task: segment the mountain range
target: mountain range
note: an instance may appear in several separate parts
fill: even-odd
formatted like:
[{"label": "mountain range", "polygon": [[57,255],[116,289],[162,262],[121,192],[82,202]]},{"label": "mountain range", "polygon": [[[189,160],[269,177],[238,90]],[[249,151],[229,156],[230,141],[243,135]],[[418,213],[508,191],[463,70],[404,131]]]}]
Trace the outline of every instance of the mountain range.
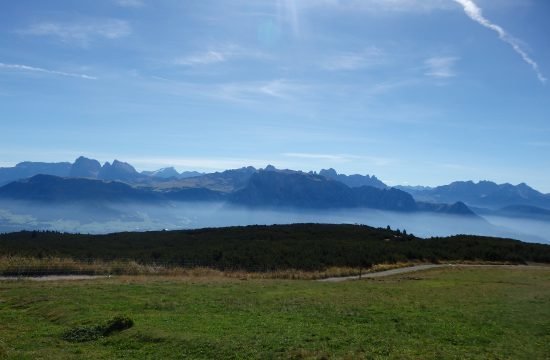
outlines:
[{"label": "mountain range", "polygon": [[[464,206],[449,207],[442,204],[430,207],[416,202],[411,195],[403,191],[385,186],[376,187],[367,185],[351,187],[333,178],[344,178],[332,170],[323,170],[319,174],[288,170],[279,170],[272,166],[261,169],[247,167],[191,177],[178,178],[174,176],[157,181],[154,175],[139,173],[129,164],[115,160],[112,164],[107,162],[102,166],[96,160],[80,157],[72,164],[66,164],[56,175],[40,174],[27,178],[17,180],[0,187],[0,198],[44,203],[129,202],[161,203],[168,201],[196,201],[209,202],[213,201],[256,208],[299,208],[313,209],[368,208],[405,212],[423,211],[453,213],[463,215],[476,216]],[[29,163],[37,169],[48,173],[46,164]],[[377,182],[377,178],[366,175],[363,180]],[[355,175],[354,180],[357,186],[361,175]],[[58,170],[59,164],[54,164],[52,168]],[[60,176],[68,172],[68,176]]]},{"label": "mountain range", "polygon": [[430,202],[449,203],[461,201],[470,206],[477,207],[485,207],[491,209],[497,209],[503,207],[514,205],[520,205],[550,209],[550,194],[544,194],[530,187],[524,183],[516,185],[508,184],[498,184],[488,181],[481,181],[476,183],[472,181],[457,181],[450,184],[431,188],[418,188],[398,187],[401,189],[408,192],[416,199],[420,201]]},{"label": "mountain range", "polygon": [[28,161],[19,163],[13,167],[8,167],[0,168],[0,185],[4,185],[10,182],[31,177],[35,175],[50,175],[62,177],[83,178],[105,180],[114,180],[132,183],[154,182],[155,180],[162,181],[168,179],[188,178],[195,176],[200,176],[205,174],[193,171],[179,173],[173,168],[166,168],[155,171],[144,171],[140,173],[130,164],[116,160],[111,163],[106,161],[102,166],[99,161],[81,156],[72,163],[67,162],[55,163],[33,162]]},{"label": "mountain range", "polygon": [[269,164],[264,170],[248,167],[212,173],[187,172],[179,173],[173,168],[165,168],[154,171],[139,172],[130,164],[116,160],[102,164],[97,160],[80,157],[73,163],[65,162],[57,163],[23,162],[11,168],[0,168],[0,198],[18,200],[47,202],[122,201],[154,202],[173,201],[214,201],[250,207],[302,208],[315,209],[346,208],[369,208],[405,212],[430,212],[471,216],[486,214],[544,219],[550,218],[550,195],[541,193],[526,185],[497,184],[489,181],[459,181],[439,187],[389,187],[373,175],[349,175],[339,174],[333,169],[323,169],[319,173],[277,169]]}]

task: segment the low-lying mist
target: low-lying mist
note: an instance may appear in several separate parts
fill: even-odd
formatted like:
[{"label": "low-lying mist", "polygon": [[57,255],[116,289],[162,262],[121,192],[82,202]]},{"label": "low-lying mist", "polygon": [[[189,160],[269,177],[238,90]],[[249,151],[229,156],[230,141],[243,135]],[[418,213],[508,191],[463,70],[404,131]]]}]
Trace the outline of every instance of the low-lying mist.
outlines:
[{"label": "low-lying mist", "polygon": [[481,218],[429,213],[403,213],[383,211],[371,209],[312,210],[253,209],[233,206],[223,203],[174,202],[167,205],[156,206],[133,203],[117,204],[99,204],[57,205],[22,202],[2,201],[0,205],[0,232],[10,232],[24,230],[49,230],[96,234],[125,231],[171,230],[260,224],[317,223],[337,223],[363,224],[378,227],[385,227],[389,225],[392,229],[400,229],[421,237],[444,236],[459,234],[472,234],[513,238],[530,242],[550,243],[550,222],[490,216]]}]

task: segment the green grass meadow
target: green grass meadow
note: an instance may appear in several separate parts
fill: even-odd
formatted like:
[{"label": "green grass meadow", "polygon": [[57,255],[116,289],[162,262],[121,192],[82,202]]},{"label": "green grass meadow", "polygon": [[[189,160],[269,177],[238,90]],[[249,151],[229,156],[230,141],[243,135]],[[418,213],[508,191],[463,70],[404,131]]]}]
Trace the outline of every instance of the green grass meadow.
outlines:
[{"label": "green grass meadow", "polygon": [[[544,359],[550,358],[550,268],[471,268],[451,267],[382,278],[334,283],[299,280],[244,280],[222,277],[116,277],[91,280],[46,282],[0,281],[0,359],[183,359],[187,358],[206,359],[355,359],[359,358],[422,359]],[[87,342],[71,342],[63,339],[63,333],[74,327],[101,324],[117,315],[126,315],[135,322],[132,328]]]}]

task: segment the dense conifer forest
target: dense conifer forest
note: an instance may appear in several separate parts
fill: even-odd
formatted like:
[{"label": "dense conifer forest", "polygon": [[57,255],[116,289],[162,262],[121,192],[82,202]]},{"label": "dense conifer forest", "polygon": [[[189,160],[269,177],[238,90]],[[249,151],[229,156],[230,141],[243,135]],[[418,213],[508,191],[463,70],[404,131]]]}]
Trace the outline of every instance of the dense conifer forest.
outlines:
[{"label": "dense conifer forest", "polygon": [[73,234],[53,232],[19,232],[0,235],[0,256],[18,256],[40,258],[53,257],[70,258],[88,261],[97,260],[133,260],[145,264],[159,264],[189,267],[202,266],[223,270],[267,271],[285,269],[320,270],[333,266],[368,267],[374,264],[413,261],[441,262],[448,261],[488,261],[521,263],[534,262],[550,263],[550,245],[526,243],[515,240],[467,235],[423,239],[407,233],[403,230],[354,225],[304,224],[210,228],[191,230],[147,232],[128,232],[98,235]]}]

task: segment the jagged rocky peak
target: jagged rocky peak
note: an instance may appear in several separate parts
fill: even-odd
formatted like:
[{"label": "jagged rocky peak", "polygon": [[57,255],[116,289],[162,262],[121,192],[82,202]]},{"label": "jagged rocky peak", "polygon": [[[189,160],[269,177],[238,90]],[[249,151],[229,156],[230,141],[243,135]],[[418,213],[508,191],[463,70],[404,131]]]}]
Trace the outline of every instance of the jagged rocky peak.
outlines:
[{"label": "jagged rocky peak", "polygon": [[108,162],[105,162],[98,175],[98,178],[105,180],[122,180],[129,181],[134,180],[142,176],[136,171],[134,167],[129,164],[115,159],[112,164]]},{"label": "jagged rocky peak", "polygon": [[98,175],[101,169],[101,165],[98,161],[94,159],[90,159],[83,156],[79,156],[72,165],[70,171],[70,177],[91,178],[97,178]]},{"label": "jagged rocky peak", "polygon": [[339,175],[338,174],[335,169],[331,168],[327,169],[324,169],[320,170],[319,175],[324,176],[330,178],[335,178]]},{"label": "jagged rocky peak", "polygon": [[371,186],[382,189],[387,188],[387,185],[374,176],[355,174],[350,175],[340,174],[333,168],[323,169],[318,174],[329,179],[339,181],[351,187]]}]

